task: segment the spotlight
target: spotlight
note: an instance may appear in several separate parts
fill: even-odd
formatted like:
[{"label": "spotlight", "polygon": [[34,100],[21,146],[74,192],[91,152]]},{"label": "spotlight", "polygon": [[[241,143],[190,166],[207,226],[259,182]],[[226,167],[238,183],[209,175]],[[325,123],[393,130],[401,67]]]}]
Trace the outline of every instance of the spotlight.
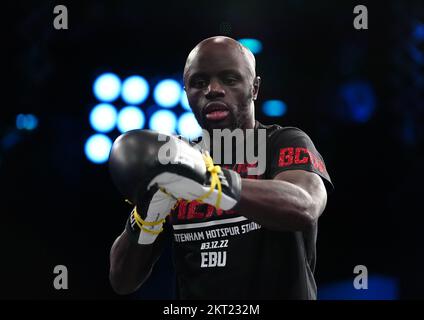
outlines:
[{"label": "spotlight", "polygon": [[35,129],[38,125],[38,120],[36,116],[31,114],[18,114],[16,118],[16,125],[17,129],[22,130],[26,130],[30,131]]},{"label": "spotlight", "polygon": [[166,134],[171,134],[175,133],[176,125],[177,121],[175,113],[171,111],[167,110],[161,110],[157,111],[152,115],[150,119],[149,124],[150,129]]},{"label": "spotlight", "polygon": [[139,104],[145,101],[148,96],[149,90],[149,86],[147,81],[143,77],[139,76],[131,76],[124,81],[122,85],[122,97],[125,102],[129,104]]},{"label": "spotlight", "polygon": [[112,146],[112,142],[110,138],[103,134],[95,134],[88,138],[85,145],[85,153],[88,159],[92,162],[98,164],[106,162],[108,159],[110,151]]},{"label": "spotlight", "polygon": [[263,47],[261,41],[260,41],[256,39],[248,38],[243,38],[245,39],[240,39],[239,42],[244,46],[248,48],[253,54],[257,54],[261,52]]},{"label": "spotlight", "polygon": [[159,82],[156,86],[153,94],[155,102],[161,107],[170,108],[174,107],[180,101],[181,93],[182,89],[180,84],[176,81],[172,79],[166,79]]},{"label": "spotlight", "polygon": [[262,106],[262,110],[264,114],[270,117],[279,117],[283,116],[286,112],[287,111],[287,107],[285,103],[283,101],[279,100],[269,100],[264,102]]},{"label": "spotlight", "polygon": [[127,131],[135,129],[141,129],[144,127],[145,121],[145,117],[143,112],[138,108],[134,106],[127,106],[120,111],[118,117],[118,128],[121,133],[127,132]]},{"label": "spotlight", "polygon": [[184,137],[188,139],[193,140],[198,137],[202,135],[202,129],[199,125],[193,113],[191,112],[187,112],[183,114],[179,117],[178,124],[178,130],[180,134]]},{"label": "spotlight", "polygon": [[111,131],[115,127],[117,119],[117,112],[114,106],[110,104],[103,103],[95,106],[92,110],[89,117],[90,123],[94,130],[101,132],[107,132]]},{"label": "spotlight", "polygon": [[95,81],[93,86],[93,90],[95,97],[99,100],[103,102],[110,102],[114,100],[119,96],[121,88],[121,81],[118,76],[112,73],[106,73],[99,76]]}]

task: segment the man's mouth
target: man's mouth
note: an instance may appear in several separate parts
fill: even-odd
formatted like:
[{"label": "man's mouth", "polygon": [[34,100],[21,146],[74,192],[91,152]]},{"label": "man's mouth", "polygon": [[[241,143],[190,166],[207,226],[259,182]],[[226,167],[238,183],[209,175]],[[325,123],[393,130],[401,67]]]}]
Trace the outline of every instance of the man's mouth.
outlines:
[{"label": "man's mouth", "polygon": [[225,103],[221,102],[211,102],[206,105],[206,106],[204,110],[204,114],[206,119],[210,121],[221,121],[227,118],[230,112],[229,109]]}]

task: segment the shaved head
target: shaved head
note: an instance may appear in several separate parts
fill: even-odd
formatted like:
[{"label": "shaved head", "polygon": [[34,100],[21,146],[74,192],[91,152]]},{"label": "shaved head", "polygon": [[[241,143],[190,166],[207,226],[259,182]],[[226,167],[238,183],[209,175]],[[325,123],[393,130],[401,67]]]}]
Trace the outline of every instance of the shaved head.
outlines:
[{"label": "shaved head", "polygon": [[209,49],[213,46],[218,47],[237,50],[243,56],[246,61],[249,70],[251,74],[252,78],[256,77],[256,62],[253,53],[239,42],[232,38],[223,36],[215,36],[203,40],[194,47],[188,56],[184,69],[183,75],[185,79],[193,60],[195,60],[200,51]]},{"label": "shaved head", "polygon": [[239,42],[231,38],[222,36],[215,36],[204,40],[197,44],[188,56],[184,70],[184,86],[190,106],[197,120],[201,127],[210,131],[217,129],[253,128],[255,124],[254,105],[258,92],[261,78],[256,76],[255,67],[255,58],[251,51],[245,47]]}]

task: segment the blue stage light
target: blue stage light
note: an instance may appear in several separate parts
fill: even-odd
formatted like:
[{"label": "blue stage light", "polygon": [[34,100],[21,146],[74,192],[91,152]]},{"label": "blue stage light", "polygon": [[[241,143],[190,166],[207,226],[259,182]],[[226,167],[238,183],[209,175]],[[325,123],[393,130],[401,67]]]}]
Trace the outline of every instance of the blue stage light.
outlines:
[{"label": "blue stage light", "polygon": [[22,130],[34,130],[38,125],[38,120],[36,116],[31,114],[18,114],[16,118],[16,125],[17,129]]},{"label": "blue stage light", "polygon": [[85,153],[88,159],[92,162],[98,164],[106,162],[108,160],[110,151],[112,146],[112,142],[110,138],[103,134],[95,134],[88,138],[85,145]]},{"label": "blue stage light", "polygon": [[118,76],[112,73],[106,73],[99,76],[95,81],[93,85],[93,91],[95,96],[99,101],[106,102],[110,102],[114,100],[119,96],[121,89],[121,81]]},{"label": "blue stage light", "polygon": [[38,120],[36,116],[31,114],[28,114],[27,117],[26,129],[29,130],[34,130],[38,125]]},{"label": "blue stage light", "polygon": [[347,280],[325,285],[326,284],[321,285],[318,291],[318,299],[321,300],[395,300],[399,298],[399,284],[396,278],[379,275],[370,275],[368,278],[368,289],[359,290],[355,289],[351,280]]},{"label": "blue stage light", "polygon": [[340,89],[340,94],[344,104],[345,108],[341,111],[342,115],[349,120],[360,123],[364,123],[368,121],[373,115],[375,110],[376,100],[373,89],[372,89],[371,85],[366,82],[360,81],[355,81],[343,85]]},{"label": "blue stage light", "polygon": [[114,129],[116,125],[117,119],[117,112],[115,107],[110,104],[102,103],[95,106],[90,113],[89,120],[91,125],[94,130],[101,132],[108,132]]},{"label": "blue stage light", "polygon": [[26,115],[22,114],[18,114],[16,118],[16,125],[17,129],[21,130],[25,128],[26,124]]},{"label": "blue stage light", "polygon": [[202,129],[199,125],[193,113],[191,112],[187,112],[183,114],[179,117],[178,124],[178,132],[184,137],[188,139],[192,140],[202,135]]},{"label": "blue stage light", "polygon": [[131,76],[124,81],[122,85],[122,97],[125,102],[129,104],[139,104],[144,102],[148,96],[149,90],[149,85],[145,78],[138,76]]},{"label": "blue stage light", "polygon": [[166,79],[159,82],[156,86],[153,93],[154,99],[157,104],[162,107],[170,108],[176,106],[180,100],[182,89],[180,83],[172,79]]},{"label": "blue stage light", "polygon": [[279,100],[269,100],[264,102],[262,106],[262,110],[264,114],[270,117],[279,117],[283,116],[286,112],[287,111],[287,107],[285,103],[283,101]]},{"label": "blue stage light", "polygon": [[158,111],[157,111],[152,115],[150,119],[149,124],[150,129],[154,130],[161,133],[168,134],[174,134],[176,130],[177,119],[175,113],[171,111],[167,110],[160,110]]},{"label": "blue stage light", "polygon": [[257,54],[261,52],[263,47],[261,41],[260,41],[256,39],[249,38],[246,38],[238,40],[241,44],[249,49],[253,54]]},{"label": "blue stage light", "polygon": [[416,23],[416,24],[413,31],[413,36],[415,40],[419,42],[424,41],[424,23]]},{"label": "blue stage light", "polygon": [[138,108],[134,106],[127,106],[120,111],[118,117],[118,128],[121,133],[127,132],[127,131],[135,129],[141,129],[144,127],[145,123],[145,117],[143,112]]}]

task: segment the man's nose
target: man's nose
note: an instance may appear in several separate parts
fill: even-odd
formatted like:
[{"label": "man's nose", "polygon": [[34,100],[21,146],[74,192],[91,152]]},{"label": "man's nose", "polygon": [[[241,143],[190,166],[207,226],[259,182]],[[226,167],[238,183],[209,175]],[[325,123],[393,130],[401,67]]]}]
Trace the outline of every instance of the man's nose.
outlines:
[{"label": "man's nose", "polygon": [[205,95],[207,99],[212,99],[225,96],[225,92],[223,88],[218,80],[211,80],[208,86],[207,86]]}]

